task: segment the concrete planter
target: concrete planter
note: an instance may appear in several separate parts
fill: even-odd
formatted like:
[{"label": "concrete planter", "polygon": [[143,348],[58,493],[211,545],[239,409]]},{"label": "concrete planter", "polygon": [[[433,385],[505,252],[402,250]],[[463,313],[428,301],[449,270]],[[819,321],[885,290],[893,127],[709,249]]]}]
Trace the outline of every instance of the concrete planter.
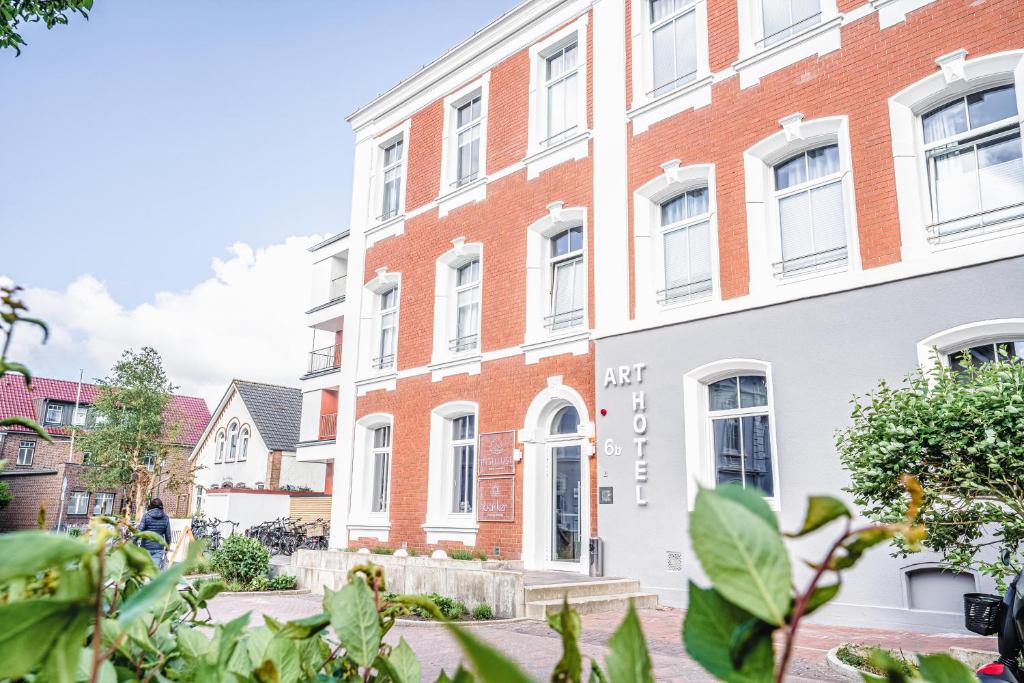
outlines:
[{"label": "concrete planter", "polygon": [[419,556],[381,555],[344,551],[298,550],[291,558],[290,564],[278,567],[278,573],[289,574],[296,577],[298,587],[322,594],[324,586],[337,590],[347,582],[348,571],[354,566],[371,563],[384,568],[388,590],[396,593],[413,594],[435,593],[460,600],[470,609],[479,604],[488,604],[499,619],[525,616],[524,581],[521,562],[500,560],[457,560]]}]

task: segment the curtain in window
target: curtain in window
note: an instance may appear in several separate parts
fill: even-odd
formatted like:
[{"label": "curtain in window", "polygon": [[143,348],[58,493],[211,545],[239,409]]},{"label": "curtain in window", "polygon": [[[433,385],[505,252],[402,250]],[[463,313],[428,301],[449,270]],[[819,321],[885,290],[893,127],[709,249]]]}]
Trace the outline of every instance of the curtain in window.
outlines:
[{"label": "curtain in window", "polygon": [[655,95],[667,92],[692,79],[696,71],[696,13],[691,11],[654,30],[652,35],[653,51],[653,79]]},{"label": "curtain in window", "polygon": [[457,330],[456,335],[458,340],[464,340],[478,334],[479,307],[479,287],[473,288],[459,292],[458,297]]},{"label": "curtain in window", "polygon": [[379,452],[374,454],[373,481],[371,511],[376,512],[382,512],[387,510],[387,486],[390,454],[386,452]]},{"label": "curtain in window", "polygon": [[[664,237],[665,281],[665,299],[672,299],[710,289],[711,268],[710,249],[710,226],[708,222],[702,222],[691,226],[666,233]],[[707,281],[707,287],[701,286],[692,288],[686,287]]]},{"label": "curtain in window", "polygon": [[568,326],[574,324],[577,318],[577,312],[582,311],[583,305],[583,265],[581,257],[555,264],[554,272],[553,315],[556,316],[554,321],[556,325]]},{"label": "curtain in window", "polygon": [[982,211],[1024,202],[1024,163],[1022,159],[1021,140],[1019,134],[1014,137],[979,145],[978,150],[979,179]]}]

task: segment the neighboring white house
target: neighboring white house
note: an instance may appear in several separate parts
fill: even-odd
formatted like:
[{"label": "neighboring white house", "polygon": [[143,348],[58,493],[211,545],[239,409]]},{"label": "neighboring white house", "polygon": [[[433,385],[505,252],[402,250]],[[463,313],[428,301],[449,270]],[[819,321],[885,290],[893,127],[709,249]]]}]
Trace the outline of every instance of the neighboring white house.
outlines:
[{"label": "neighboring white house", "polygon": [[301,405],[301,393],[295,388],[233,379],[213,414],[210,421],[191,455],[196,471],[192,513],[202,510],[204,500],[210,492],[242,489],[257,491],[302,490],[324,492],[327,468],[323,463],[296,462],[295,449],[298,440]]}]

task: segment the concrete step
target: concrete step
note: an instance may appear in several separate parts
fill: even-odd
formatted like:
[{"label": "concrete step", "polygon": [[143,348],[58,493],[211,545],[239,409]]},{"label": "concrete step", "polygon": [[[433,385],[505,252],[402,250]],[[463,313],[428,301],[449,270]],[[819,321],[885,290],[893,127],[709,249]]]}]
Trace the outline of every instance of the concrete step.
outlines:
[{"label": "concrete step", "polygon": [[[620,612],[625,613],[631,600],[637,609],[652,609],[658,607],[658,599],[656,594],[636,592],[607,595],[600,595],[569,598],[569,606],[582,615],[601,612]],[[548,614],[557,613],[562,609],[563,599],[555,600],[542,600],[526,603],[526,617],[530,619],[544,620]]]},{"label": "concrete step", "polygon": [[571,599],[578,597],[602,596],[640,592],[640,582],[633,579],[612,578],[608,579],[575,581],[571,579],[561,583],[556,583],[525,586],[525,602],[532,602],[554,600],[561,602],[562,598],[567,596]]}]

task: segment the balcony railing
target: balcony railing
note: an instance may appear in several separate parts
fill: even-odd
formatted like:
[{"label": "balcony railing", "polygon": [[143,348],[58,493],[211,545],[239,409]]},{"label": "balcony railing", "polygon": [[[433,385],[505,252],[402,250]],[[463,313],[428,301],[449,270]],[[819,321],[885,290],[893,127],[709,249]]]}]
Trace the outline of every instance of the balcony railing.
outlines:
[{"label": "balcony railing", "polygon": [[336,438],[337,420],[337,412],[320,415],[318,439],[323,440],[332,440]]},{"label": "balcony railing", "polygon": [[311,374],[339,368],[341,364],[341,344],[335,344],[335,345],[312,351],[310,354],[309,367],[308,372]]},{"label": "balcony railing", "polygon": [[473,334],[455,338],[449,341],[449,347],[450,351],[457,353],[463,352],[476,349],[478,345],[478,335]]},{"label": "balcony railing", "polygon": [[331,279],[329,291],[329,300],[332,301],[344,297],[346,292],[347,274]]}]

